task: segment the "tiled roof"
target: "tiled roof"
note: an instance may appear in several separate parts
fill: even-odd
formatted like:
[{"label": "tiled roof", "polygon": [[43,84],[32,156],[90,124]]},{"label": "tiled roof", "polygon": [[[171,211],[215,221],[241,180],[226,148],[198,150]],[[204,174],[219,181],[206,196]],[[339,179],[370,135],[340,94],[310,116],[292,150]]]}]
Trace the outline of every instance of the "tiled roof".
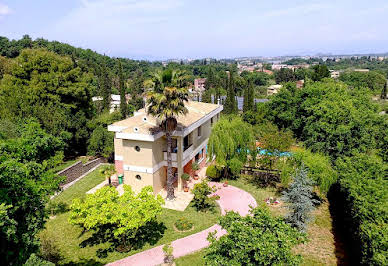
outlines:
[{"label": "tiled roof", "polygon": [[[153,135],[160,132],[159,124],[160,122],[158,119],[150,115],[147,115],[145,109],[141,109],[135,113],[135,115],[126,119],[119,121],[115,123],[110,126],[110,130],[123,133],[133,133]],[[178,127],[183,129],[188,127],[207,115],[208,114],[220,107],[219,105],[201,102],[189,101],[185,105],[189,112],[185,115],[179,115],[177,118],[178,123]],[[115,130],[111,130],[114,126]]]}]

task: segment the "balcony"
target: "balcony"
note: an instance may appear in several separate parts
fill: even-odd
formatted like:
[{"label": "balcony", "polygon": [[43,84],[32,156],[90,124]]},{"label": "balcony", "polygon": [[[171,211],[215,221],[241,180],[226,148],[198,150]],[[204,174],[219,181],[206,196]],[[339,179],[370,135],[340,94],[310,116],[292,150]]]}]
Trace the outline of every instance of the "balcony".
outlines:
[{"label": "balcony", "polygon": [[[171,153],[172,161],[175,162],[177,161],[177,153]],[[163,152],[164,156],[164,160],[167,161],[167,152]]]},{"label": "balcony", "polygon": [[192,154],[194,150],[192,143],[190,146],[186,147],[186,148],[183,153],[183,160],[185,160],[188,156],[192,155]]}]

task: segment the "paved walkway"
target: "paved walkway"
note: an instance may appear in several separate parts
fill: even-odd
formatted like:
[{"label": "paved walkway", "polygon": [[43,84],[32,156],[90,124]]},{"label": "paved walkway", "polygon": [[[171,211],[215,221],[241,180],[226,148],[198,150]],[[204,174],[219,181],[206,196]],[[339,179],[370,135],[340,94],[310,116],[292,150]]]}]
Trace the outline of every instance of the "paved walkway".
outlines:
[{"label": "paved walkway", "polygon": [[[209,184],[218,188],[216,193],[221,198],[217,201],[221,209],[222,214],[224,215],[226,211],[235,211],[244,216],[248,214],[250,209],[249,205],[256,208],[257,204],[254,198],[248,193],[243,190],[232,186],[224,187],[221,183],[210,182]],[[207,240],[208,233],[217,230],[217,236],[219,237],[227,233],[217,224],[207,229],[202,231],[174,241],[172,242],[173,250],[173,254],[175,258],[181,257],[199,250],[208,246],[209,244]],[[138,253],[118,261],[108,264],[112,266],[123,265],[150,266],[158,265],[163,263],[164,255],[162,250],[162,246],[157,246],[157,247]]]}]

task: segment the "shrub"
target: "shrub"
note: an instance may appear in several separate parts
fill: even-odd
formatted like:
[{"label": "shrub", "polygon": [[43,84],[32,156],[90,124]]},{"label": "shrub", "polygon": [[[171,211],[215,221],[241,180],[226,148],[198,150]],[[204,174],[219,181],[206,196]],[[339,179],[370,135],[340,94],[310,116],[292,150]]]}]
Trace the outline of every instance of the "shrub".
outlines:
[{"label": "shrub", "polygon": [[244,164],[239,159],[235,158],[234,158],[228,161],[228,167],[233,177],[234,177],[240,174],[240,172]]},{"label": "shrub", "polygon": [[163,252],[165,257],[164,258],[164,263],[166,263],[171,266],[174,261],[173,251],[173,247],[172,247],[171,243],[170,243],[163,245]]},{"label": "shrub", "polygon": [[209,187],[208,182],[204,179],[202,182],[195,184],[194,189],[193,187],[192,193],[194,194],[193,203],[194,207],[199,211],[203,211],[204,210],[213,208],[215,199],[214,197],[209,197],[214,191],[215,193],[215,188],[213,188]]},{"label": "shrub", "polygon": [[305,238],[304,234],[299,232],[284,222],[284,219],[280,217],[273,217],[268,210],[259,207],[252,210],[252,215],[248,215],[244,217],[235,212],[227,212],[226,216],[221,216],[219,224],[229,233],[222,236],[218,239],[215,237],[215,233],[211,233],[208,238],[210,245],[206,250],[205,261],[207,265],[217,266],[222,265],[297,265],[301,260],[300,256],[296,255],[292,252],[292,248],[298,244],[304,242]]},{"label": "shrub", "polygon": [[43,259],[44,259],[51,262],[56,264],[57,262],[61,260],[62,256],[61,257],[60,251],[53,237],[53,236],[46,235],[42,235],[40,239],[41,239],[40,253]]},{"label": "shrub", "polygon": [[283,199],[291,204],[287,206],[290,211],[286,217],[286,221],[301,231],[305,231],[307,227],[307,223],[311,218],[310,213],[314,208],[314,204],[318,202],[313,198],[312,190],[313,192],[313,182],[307,177],[307,171],[302,164],[302,167],[296,171],[292,182],[288,191],[284,192]]},{"label": "shrub", "polygon": [[193,228],[193,223],[184,217],[183,217],[179,219],[175,222],[175,226],[178,230],[182,231],[186,231],[189,230]]},{"label": "shrub", "polygon": [[181,177],[184,181],[188,181],[190,179],[190,175],[186,173],[183,173]]},{"label": "shrub", "polygon": [[219,168],[215,165],[211,165],[207,167],[206,171],[206,175],[209,179],[214,180],[219,180],[221,176],[221,172]]},{"label": "shrub", "polygon": [[280,177],[282,184],[286,186],[291,180],[292,174],[296,173],[294,169],[300,167],[303,163],[308,169],[309,177],[319,189],[320,193],[326,194],[329,190],[332,185],[337,181],[337,174],[332,167],[331,162],[329,156],[319,153],[314,153],[309,150],[300,149],[300,150],[293,152],[293,156],[288,158],[285,160],[281,160],[277,163],[277,167],[281,172]]},{"label": "shrub", "polygon": [[200,168],[198,163],[196,162],[194,162],[194,164],[193,162],[191,166],[192,170],[196,171],[200,169],[198,168]]},{"label": "shrub", "polygon": [[34,253],[32,253],[29,258],[25,263],[24,266],[55,266],[55,264],[51,262],[47,261],[44,260],[39,257]]}]

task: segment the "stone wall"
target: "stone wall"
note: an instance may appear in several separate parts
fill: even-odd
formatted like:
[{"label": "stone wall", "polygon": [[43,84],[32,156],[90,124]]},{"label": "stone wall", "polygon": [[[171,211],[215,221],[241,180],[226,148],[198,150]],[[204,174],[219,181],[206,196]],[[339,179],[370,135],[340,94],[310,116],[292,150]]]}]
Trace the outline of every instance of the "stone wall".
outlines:
[{"label": "stone wall", "polygon": [[91,169],[102,163],[106,162],[106,158],[98,158],[93,160],[92,160],[84,164],[83,164],[81,160],[72,165],[57,173],[58,175],[67,177],[66,178],[66,180],[60,185],[63,186],[71,182],[72,182],[87,172]]}]

